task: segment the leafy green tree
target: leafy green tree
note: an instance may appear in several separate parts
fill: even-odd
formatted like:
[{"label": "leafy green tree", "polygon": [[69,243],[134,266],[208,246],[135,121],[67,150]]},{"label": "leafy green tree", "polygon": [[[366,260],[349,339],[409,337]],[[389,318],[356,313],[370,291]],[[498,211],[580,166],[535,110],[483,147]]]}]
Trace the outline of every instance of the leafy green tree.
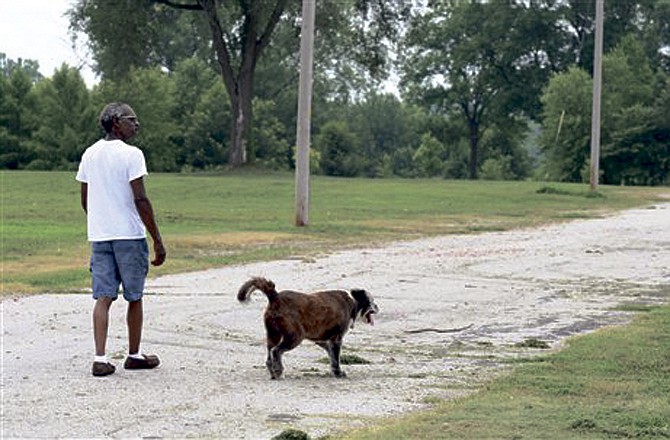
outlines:
[{"label": "leafy green tree", "polygon": [[486,180],[514,180],[516,176],[514,174],[512,170],[513,160],[512,156],[501,156],[496,158],[490,157],[482,164],[481,175],[481,179]]},{"label": "leafy green tree", "polygon": [[180,149],[178,161],[180,168],[184,170],[199,169],[214,169],[224,166],[227,161],[226,139],[228,139],[228,124],[221,124],[231,119],[231,110],[226,104],[226,90],[221,82],[217,81],[206,90],[195,106],[191,123],[183,128],[184,132],[184,147]]},{"label": "leafy green tree", "polygon": [[5,62],[0,74],[0,144],[3,148],[0,152],[0,168],[19,169],[24,167],[35,158],[30,148],[29,141],[34,129],[30,116],[37,110],[33,95],[30,93],[33,87],[34,72],[31,67],[31,63],[27,63],[28,67],[24,68],[22,62],[14,63],[3,58]]},{"label": "leafy green tree", "polygon": [[620,127],[629,124],[628,116],[624,116],[627,108],[640,105],[651,106],[654,98],[656,78],[643,47],[632,34],[620,41],[622,42],[603,57],[602,121],[604,134],[602,143],[607,144],[611,135]]},{"label": "leafy green tree", "polygon": [[[659,50],[668,45],[668,19],[670,15],[667,2],[655,0],[618,0],[605,3],[604,16],[603,52],[608,53],[618,45],[622,39],[629,35],[635,35],[647,43],[648,54],[652,54],[656,57],[663,57]],[[575,65],[589,72],[593,70],[593,53],[595,34],[595,1],[569,0],[565,2],[546,1],[548,7],[554,7],[559,19],[556,23],[565,46],[562,52],[565,56],[562,59],[563,70],[568,66]]]},{"label": "leafy green tree", "polygon": [[[301,3],[287,0],[258,1],[250,2],[243,0],[224,2],[213,0],[201,0],[186,2],[167,0],[154,0],[110,2],[106,0],[79,0],[71,12],[72,27],[88,34],[95,57],[99,61],[124,57],[122,68],[126,71],[132,66],[158,65],[172,49],[169,45],[159,45],[163,38],[168,42],[176,30],[193,35],[193,52],[209,46],[217,70],[221,75],[229,97],[232,114],[230,131],[229,166],[239,166],[247,161],[246,144],[252,119],[252,100],[255,95],[254,90],[256,69],[262,56],[269,46],[273,35],[280,23],[286,23],[289,27],[297,25]],[[390,22],[398,16],[397,11],[406,8],[407,0],[388,2],[376,0],[347,0],[340,2],[324,2],[321,7],[342,17],[341,21],[329,20],[325,22],[344,23],[357,30],[353,35],[372,35],[371,39],[362,39],[356,42],[372,44],[362,45],[366,52],[377,51],[365,58],[378,67],[383,58],[383,48],[380,37],[395,34],[395,27],[385,23],[377,25],[377,20]],[[177,11],[192,11],[200,22],[187,29],[184,21],[176,20],[173,14]],[[205,43],[200,37],[203,22],[210,29],[210,40]],[[298,50],[298,35],[294,34],[294,55]],[[102,68],[113,69],[112,65],[100,63]],[[124,39],[123,48],[119,48],[119,38]],[[352,48],[351,53],[361,53],[360,49]],[[361,15],[367,19],[354,20]],[[330,15],[316,14],[322,18]]]},{"label": "leafy green tree", "polygon": [[361,162],[359,154],[357,153],[360,142],[343,121],[332,121],[323,126],[314,141],[315,147],[320,154],[320,167],[322,172],[327,175],[347,177],[357,176],[361,171]]},{"label": "leafy green tree", "polygon": [[646,24],[640,37],[640,41],[644,44],[645,51],[650,60],[651,65],[667,73],[670,73],[670,53],[667,49],[670,45],[670,2],[666,1],[652,1],[649,6],[650,11],[647,17],[642,22]]},{"label": "leafy green tree", "polygon": [[286,130],[278,118],[274,115],[275,103],[271,101],[254,100],[254,112],[257,116],[256,122],[252,128],[250,140],[250,154],[255,164],[265,168],[276,169],[288,169],[290,162],[292,151],[284,135]]},{"label": "leafy green tree", "polygon": [[[664,183],[668,172],[668,146],[663,141],[662,129],[657,125],[660,121],[656,114],[662,107],[655,100],[655,96],[663,96],[664,88],[667,82],[667,74],[654,74],[641,42],[631,35],[623,39],[619,45],[603,58],[603,127],[601,159],[602,176],[604,183],[653,184]],[[658,79],[665,77],[665,81]]]},{"label": "leafy green tree", "polygon": [[385,167],[391,166],[389,161],[396,151],[404,147],[409,146],[416,148],[420,142],[419,127],[416,121],[413,117],[412,108],[403,104],[397,97],[391,94],[382,94],[374,92],[368,94],[362,101],[354,103],[347,112],[347,124],[357,135],[361,142],[361,150],[359,154],[364,160],[362,172],[368,177],[377,177],[384,175]]},{"label": "leafy green tree", "polygon": [[443,144],[428,133],[422,136],[420,144],[413,157],[419,176],[424,177],[428,177],[443,176],[445,172],[445,161],[446,149]]},{"label": "leafy green tree", "polygon": [[176,126],[171,138],[177,150],[177,168],[186,170],[212,168],[224,165],[226,161],[224,143],[229,131],[223,128],[229,125],[221,122],[230,121],[229,109],[224,105],[227,101],[227,95],[222,83],[218,79],[216,73],[203,61],[195,56],[178,62],[173,73],[169,77],[173,84],[173,102],[171,112],[171,116]]},{"label": "leafy green tree", "polygon": [[497,124],[503,126],[521,114],[534,115],[538,108],[537,97],[551,70],[552,51],[559,53],[559,47],[541,44],[551,40],[552,15],[545,17],[532,1],[528,7],[524,2],[459,2],[438,1],[412,21],[406,42],[408,49],[403,63],[404,71],[403,85],[406,97],[420,100],[447,116],[460,115],[466,125],[469,144],[469,178],[476,179],[481,160],[480,142],[487,129]]},{"label": "leafy green tree", "polygon": [[68,12],[73,40],[81,33],[87,36],[93,58],[95,62],[94,69],[104,79],[115,81],[123,81],[132,70],[159,66],[172,71],[180,60],[196,56],[208,61],[212,55],[208,46],[211,36],[207,22],[192,14],[183,14],[178,10],[150,0],[77,0]]},{"label": "leafy green tree", "polygon": [[543,131],[540,141],[542,150],[545,155],[545,177],[550,180],[577,182],[582,181],[581,170],[588,165],[590,138],[591,104],[593,83],[591,77],[584,71],[575,67],[552,78],[542,98],[544,107],[543,116]]},{"label": "leafy green tree", "polygon": [[53,76],[37,83],[31,92],[37,105],[35,111],[31,116],[32,125],[36,127],[32,134],[30,145],[35,158],[27,167],[33,169],[74,169],[80,158],[81,152],[96,139],[97,131],[92,128],[90,122],[97,118],[97,111],[91,105],[89,92],[83,79],[78,70],[64,64],[55,71]]},{"label": "leafy green tree", "polygon": [[11,76],[16,70],[22,71],[30,80],[34,84],[45,78],[39,72],[39,63],[35,60],[18,58],[20,59],[16,60],[8,59],[5,53],[0,52],[0,75],[7,77]]},{"label": "leafy green tree", "polygon": [[522,146],[528,131],[529,122],[524,119],[509,119],[505,125],[495,125],[484,134],[481,143],[486,158],[483,164],[480,177],[491,180],[517,180],[527,178],[531,171],[531,160],[527,149]]},{"label": "leafy green tree", "polygon": [[[668,75],[662,72],[654,73],[641,43],[632,35],[621,40],[620,44],[603,57],[602,117],[600,166],[603,182],[610,184],[657,184],[665,182],[668,173],[667,144],[667,133],[664,129],[661,115],[664,110],[663,104],[654,103],[654,96],[667,96],[666,91]],[[569,181],[581,181],[583,172],[589,166],[590,146],[592,81],[587,72],[574,68],[553,78],[543,97],[545,108],[541,143],[546,154],[548,178]]]},{"label": "leafy green tree", "polygon": [[11,92],[9,88],[9,80],[5,74],[0,74],[0,145],[2,145],[2,149],[0,152],[0,168],[16,169],[22,161],[22,150],[18,136],[10,131],[9,124],[11,120],[12,108],[10,101]]},{"label": "leafy green tree", "polygon": [[638,105],[622,110],[621,116],[629,118],[625,124],[612,135],[609,144],[603,146],[601,157],[602,181],[607,184],[648,185],[654,185],[667,184],[670,171],[670,129],[656,124],[658,117],[657,109],[647,106]]}]

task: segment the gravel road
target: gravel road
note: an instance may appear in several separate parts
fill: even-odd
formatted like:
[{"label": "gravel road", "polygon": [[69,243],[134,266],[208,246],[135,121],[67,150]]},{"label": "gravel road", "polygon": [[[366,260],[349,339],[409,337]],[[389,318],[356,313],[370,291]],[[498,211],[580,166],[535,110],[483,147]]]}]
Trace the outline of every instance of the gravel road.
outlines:
[{"label": "gravel road", "polygon": [[[631,316],[615,306],[630,303],[668,303],[670,288],[670,204],[660,204],[603,218],[508,232],[442,237],[395,243],[379,248],[338,252],[318,258],[281,260],[157,278],[149,283],[145,306],[144,351],[160,355],[163,365],[152,371],[124,371],[122,366],[126,345],[124,300],[113,305],[108,351],[119,367],[114,375],[97,379],[90,375],[93,346],[90,320],[93,302],[88,294],[48,294],[2,300],[2,438],[191,438],[268,439],[288,428],[300,429],[316,437],[428,407],[438,399],[449,399],[475,391],[481,383],[505,371],[504,358],[531,355],[543,350],[516,346],[528,340],[540,340],[557,350],[568,336],[627,322]],[[273,279],[279,289],[364,288],[372,292],[381,310],[373,327],[360,322],[345,338],[343,355],[356,355],[370,363],[343,366],[347,379],[331,378],[324,351],[309,342],[284,355],[285,379],[272,382],[266,369],[262,313],[266,300],[263,294],[254,295],[250,304],[239,304],[235,298],[237,288],[252,275]]]}]

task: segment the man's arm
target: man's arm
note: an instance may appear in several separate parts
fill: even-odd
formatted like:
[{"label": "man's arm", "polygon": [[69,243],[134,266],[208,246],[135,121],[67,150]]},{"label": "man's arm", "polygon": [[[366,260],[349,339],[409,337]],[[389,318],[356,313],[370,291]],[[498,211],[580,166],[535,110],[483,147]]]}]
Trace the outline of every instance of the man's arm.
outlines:
[{"label": "man's arm", "polygon": [[84,211],[87,213],[87,193],[88,195],[87,188],[87,183],[83,182],[81,184],[80,197],[81,201],[81,205]]},{"label": "man's arm", "polygon": [[158,227],[155,221],[154,215],[151,203],[145,191],[142,177],[141,177],[130,182],[134,197],[134,202],[141,219],[147,229],[153,240],[154,258],[151,263],[156,266],[160,266],[165,261],[166,253]]}]

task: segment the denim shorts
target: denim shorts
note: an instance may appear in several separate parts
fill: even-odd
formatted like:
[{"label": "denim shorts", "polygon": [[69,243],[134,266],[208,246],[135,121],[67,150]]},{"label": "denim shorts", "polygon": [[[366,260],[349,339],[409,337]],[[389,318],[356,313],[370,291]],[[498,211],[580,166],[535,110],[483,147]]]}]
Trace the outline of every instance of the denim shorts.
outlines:
[{"label": "denim shorts", "polygon": [[93,298],[108,297],[115,301],[118,297],[119,286],[123,286],[123,297],[131,303],[142,299],[148,268],[148,247],[146,239],[135,239],[133,240],[116,240],[97,242],[92,242],[92,251],[90,263],[90,270],[92,274],[92,282]]}]

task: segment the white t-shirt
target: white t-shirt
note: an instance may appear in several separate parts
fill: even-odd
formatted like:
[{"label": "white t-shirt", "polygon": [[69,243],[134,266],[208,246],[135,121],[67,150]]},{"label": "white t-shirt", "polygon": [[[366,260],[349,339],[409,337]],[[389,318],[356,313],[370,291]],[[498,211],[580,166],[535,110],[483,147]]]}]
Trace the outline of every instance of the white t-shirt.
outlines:
[{"label": "white t-shirt", "polygon": [[130,182],[147,174],[145,159],[141,150],[120,140],[114,140],[108,141],[103,139],[90,146],[84,153],[75,179],[88,184],[87,208],[88,241],[103,241],[123,239],[138,239],[146,237],[146,230],[136,208]]}]

